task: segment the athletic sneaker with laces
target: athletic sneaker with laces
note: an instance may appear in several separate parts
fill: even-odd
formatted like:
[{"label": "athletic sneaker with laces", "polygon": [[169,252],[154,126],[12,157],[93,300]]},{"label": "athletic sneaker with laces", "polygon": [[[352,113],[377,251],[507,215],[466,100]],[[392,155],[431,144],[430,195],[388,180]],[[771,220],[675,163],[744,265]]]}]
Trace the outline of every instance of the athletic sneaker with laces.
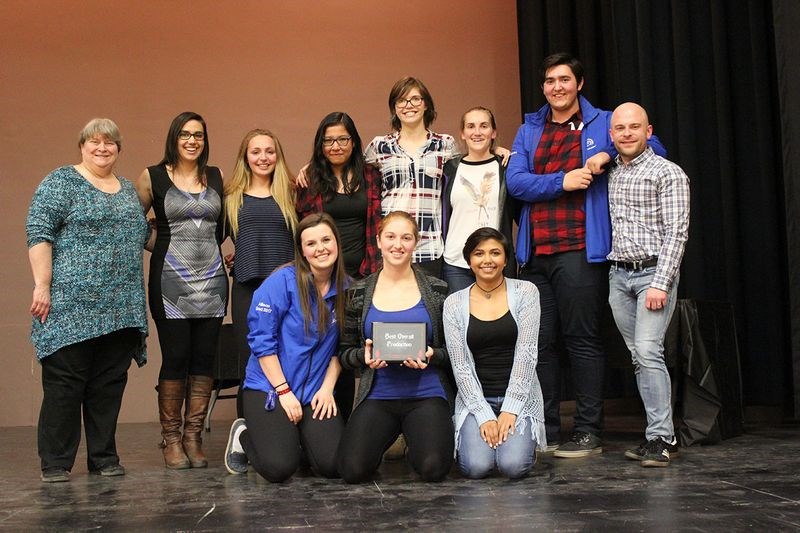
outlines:
[{"label": "athletic sneaker with laces", "polygon": [[[625,457],[629,459],[641,461],[645,455],[645,451],[649,441],[645,439],[635,448],[626,450]],[[674,459],[680,456],[679,448],[675,439],[673,437],[673,443],[665,443],[670,455],[670,459]]]},{"label": "athletic sneaker with laces", "polygon": [[574,432],[570,441],[560,445],[553,453],[553,457],[568,458],[579,458],[602,453],[602,442],[599,437],[585,432]]},{"label": "athletic sneaker with laces", "polygon": [[645,447],[644,454],[640,462],[641,466],[646,467],[666,467],[670,465],[671,455],[669,449],[670,445],[660,438],[655,438],[647,443]]},{"label": "athletic sneaker with laces", "polygon": [[240,437],[242,432],[247,429],[244,417],[234,421],[230,429],[228,442],[226,448],[224,461],[226,468],[230,474],[246,474],[248,469],[248,461],[247,456],[242,447],[240,441]]}]

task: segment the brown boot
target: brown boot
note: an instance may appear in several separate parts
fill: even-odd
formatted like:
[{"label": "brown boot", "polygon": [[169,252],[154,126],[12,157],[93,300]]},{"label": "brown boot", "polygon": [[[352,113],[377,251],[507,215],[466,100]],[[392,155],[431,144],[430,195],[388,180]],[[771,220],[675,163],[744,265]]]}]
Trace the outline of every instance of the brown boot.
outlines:
[{"label": "brown boot", "polygon": [[207,467],[208,463],[205,455],[201,448],[202,442],[202,431],[209,404],[213,383],[213,377],[190,375],[188,382],[184,430],[182,443],[192,467],[197,468]]},{"label": "brown boot", "polygon": [[186,382],[182,380],[160,380],[157,387],[159,411],[163,439],[160,445],[162,449],[166,467],[172,469],[187,469],[191,466],[181,443],[182,408],[186,393]]}]

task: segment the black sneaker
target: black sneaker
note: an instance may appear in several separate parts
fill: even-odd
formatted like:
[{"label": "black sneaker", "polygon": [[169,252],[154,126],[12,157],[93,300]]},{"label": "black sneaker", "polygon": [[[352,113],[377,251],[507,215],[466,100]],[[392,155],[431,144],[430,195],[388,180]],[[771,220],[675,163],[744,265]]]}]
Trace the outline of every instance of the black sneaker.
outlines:
[{"label": "black sneaker", "polygon": [[644,450],[644,454],[640,462],[641,466],[646,467],[666,467],[670,465],[671,455],[668,447],[671,446],[660,438],[655,438],[647,443]]},{"label": "black sneaker", "polygon": [[230,429],[228,442],[226,448],[224,462],[226,468],[229,473],[235,475],[242,474],[246,474],[248,469],[248,459],[246,454],[242,452],[234,451],[234,448],[242,449],[239,441],[240,435],[246,429],[245,418],[239,418],[234,421]]},{"label": "black sneaker", "polygon": [[91,471],[91,474],[107,477],[121,476],[125,475],[125,469],[119,463],[112,464],[106,465],[96,470]]},{"label": "black sneaker", "polygon": [[64,468],[60,467],[51,467],[53,468],[48,468],[42,471],[41,476],[41,481],[46,483],[69,482],[69,471]]},{"label": "black sneaker", "polygon": [[586,432],[574,432],[570,441],[560,445],[553,453],[553,457],[568,458],[579,458],[602,453],[602,443],[599,437]]},{"label": "black sneaker", "polygon": [[[645,438],[636,448],[626,450],[625,457],[629,459],[641,461],[645,455],[645,452],[648,442]],[[665,443],[666,446],[670,454],[670,459],[674,459],[680,456],[679,448],[676,440],[672,443]]]}]

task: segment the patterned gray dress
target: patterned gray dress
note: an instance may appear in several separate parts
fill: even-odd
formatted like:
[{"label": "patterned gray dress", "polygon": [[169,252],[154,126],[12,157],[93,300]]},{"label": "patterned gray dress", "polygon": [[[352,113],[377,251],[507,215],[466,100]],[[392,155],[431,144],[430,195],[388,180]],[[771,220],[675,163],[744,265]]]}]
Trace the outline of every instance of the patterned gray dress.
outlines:
[{"label": "patterned gray dress", "polygon": [[153,208],[156,215],[157,237],[151,258],[149,282],[149,303],[153,319],[182,319],[224,317],[226,311],[228,287],[220,249],[223,222],[222,205],[222,177],[217,167],[207,167],[207,187],[203,192],[196,194],[187,193],[174,186],[164,165],[148,167],[151,179],[153,195]]}]

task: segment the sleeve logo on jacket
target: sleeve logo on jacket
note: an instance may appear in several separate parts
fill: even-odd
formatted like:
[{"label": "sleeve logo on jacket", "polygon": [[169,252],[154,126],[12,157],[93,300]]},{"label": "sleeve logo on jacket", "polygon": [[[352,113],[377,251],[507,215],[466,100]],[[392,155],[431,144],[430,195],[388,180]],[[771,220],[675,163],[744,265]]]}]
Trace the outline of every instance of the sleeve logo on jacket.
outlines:
[{"label": "sleeve logo on jacket", "polygon": [[270,304],[262,302],[259,302],[256,306],[255,310],[258,312],[267,313],[271,313],[272,311]]},{"label": "sleeve logo on jacket", "polygon": [[595,142],[592,138],[587,138],[586,143],[586,149],[588,150],[592,150],[596,147]]}]

